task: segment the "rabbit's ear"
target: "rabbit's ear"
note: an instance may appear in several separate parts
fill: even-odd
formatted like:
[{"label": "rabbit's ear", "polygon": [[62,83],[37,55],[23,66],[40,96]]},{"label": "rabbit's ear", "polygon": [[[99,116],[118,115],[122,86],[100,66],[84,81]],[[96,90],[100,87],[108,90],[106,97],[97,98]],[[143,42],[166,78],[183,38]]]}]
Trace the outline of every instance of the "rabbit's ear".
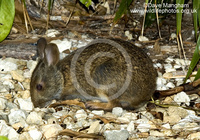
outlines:
[{"label": "rabbit's ear", "polygon": [[47,42],[45,38],[40,38],[37,42],[37,49],[40,59],[44,59],[44,52],[46,45],[47,47]]},{"label": "rabbit's ear", "polygon": [[56,44],[51,43],[47,45],[45,49],[45,57],[44,55],[45,59],[45,64],[46,62],[48,66],[52,65],[56,65],[58,63],[59,59],[59,52],[58,48]]}]

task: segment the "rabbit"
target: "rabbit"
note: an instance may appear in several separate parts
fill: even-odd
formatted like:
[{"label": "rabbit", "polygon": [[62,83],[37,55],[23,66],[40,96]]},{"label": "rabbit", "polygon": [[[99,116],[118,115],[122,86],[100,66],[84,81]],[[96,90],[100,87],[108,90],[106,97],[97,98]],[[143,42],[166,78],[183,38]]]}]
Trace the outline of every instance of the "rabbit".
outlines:
[{"label": "rabbit", "polygon": [[60,101],[67,100],[79,99],[84,102],[88,109],[96,109],[111,110],[115,107],[120,107],[133,110],[138,108],[145,104],[151,97],[155,91],[156,85],[157,71],[153,66],[153,62],[143,50],[126,41],[118,39],[97,39],[85,46],[74,51],[61,60],[59,58],[59,51],[56,44],[50,43],[48,44],[45,38],[40,38],[37,43],[37,48],[39,56],[38,63],[32,74],[30,85],[30,91],[31,97],[34,107],[46,107],[54,100]]}]

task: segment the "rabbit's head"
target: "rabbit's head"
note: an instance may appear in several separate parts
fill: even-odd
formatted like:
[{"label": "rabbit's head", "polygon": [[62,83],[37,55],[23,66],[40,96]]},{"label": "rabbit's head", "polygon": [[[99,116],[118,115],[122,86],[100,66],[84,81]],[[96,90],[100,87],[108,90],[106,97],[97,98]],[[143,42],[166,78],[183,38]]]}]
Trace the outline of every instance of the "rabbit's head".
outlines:
[{"label": "rabbit's head", "polygon": [[56,99],[60,99],[61,94],[63,89],[63,82],[64,82],[62,73],[58,70],[56,65],[59,61],[59,51],[56,45],[54,44],[47,44],[46,39],[42,38],[38,40],[37,44],[39,56],[39,61],[32,75],[30,84],[30,88],[31,98],[33,103],[35,107],[44,107],[48,105],[52,100]]}]

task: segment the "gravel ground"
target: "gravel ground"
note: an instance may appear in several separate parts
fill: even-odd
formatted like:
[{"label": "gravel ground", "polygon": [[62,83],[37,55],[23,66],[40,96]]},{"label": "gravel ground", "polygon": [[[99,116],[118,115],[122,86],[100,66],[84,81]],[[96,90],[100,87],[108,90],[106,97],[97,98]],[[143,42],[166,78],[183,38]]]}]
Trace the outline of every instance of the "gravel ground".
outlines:
[{"label": "gravel ground", "polygon": [[[78,106],[61,106],[54,108],[34,108],[30,96],[30,86],[29,84],[32,72],[38,62],[31,60],[22,60],[10,58],[6,58],[4,59],[0,59],[0,135],[7,136],[11,140],[36,140],[45,139],[49,140],[54,139],[72,139],[91,138],[112,140],[141,139],[155,140],[166,139],[190,139],[195,140],[200,139],[200,119],[199,112],[183,108],[187,106],[194,106],[200,102],[199,95],[196,94],[188,95],[184,92],[169,96],[160,100],[160,104],[171,104],[170,106],[164,107],[155,106],[151,108],[151,111],[148,111],[145,106],[136,111],[127,111],[119,107],[113,108],[112,112],[108,112],[101,110],[85,110]],[[155,60],[153,60],[158,71],[157,90],[163,90],[175,87],[183,83],[183,77],[166,79],[168,75],[176,73],[182,73],[181,69],[185,69],[185,64],[189,64],[191,62],[171,57],[168,57],[163,64],[159,63]],[[62,44],[66,44],[68,42],[62,43],[64,42],[56,41],[61,51],[62,49]],[[80,46],[75,47],[69,44],[69,49],[73,49]],[[164,73],[159,72],[164,68]]]}]

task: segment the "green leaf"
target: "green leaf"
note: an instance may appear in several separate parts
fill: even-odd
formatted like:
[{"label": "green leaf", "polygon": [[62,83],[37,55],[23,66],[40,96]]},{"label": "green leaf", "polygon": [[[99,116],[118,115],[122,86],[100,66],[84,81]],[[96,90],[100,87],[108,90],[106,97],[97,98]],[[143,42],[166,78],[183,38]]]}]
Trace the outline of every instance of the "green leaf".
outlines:
[{"label": "green leaf", "polygon": [[[200,35],[198,38],[197,45],[195,49],[195,51],[192,58],[189,68],[189,70],[188,71],[185,79],[184,82],[185,83],[187,79],[188,79],[191,74],[193,70],[196,66],[200,58],[200,56],[198,50],[200,50],[200,49],[198,49],[200,46]],[[199,73],[196,78],[195,76],[195,80],[199,77]]]},{"label": "green leaf", "polygon": [[[199,7],[199,8],[197,12],[198,18],[198,22],[200,27],[200,6]],[[200,3],[198,4],[200,5]]]},{"label": "green leaf", "polygon": [[15,9],[14,0],[0,0],[0,42],[4,40],[6,38],[10,31],[13,23],[15,13]]},{"label": "green leaf", "polygon": [[177,30],[177,36],[181,30],[181,27],[182,15],[183,6],[180,6],[181,5],[185,4],[184,3],[184,0],[176,0],[176,4],[179,5],[178,7],[176,7],[177,11],[176,16]]},{"label": "green leaf", "polygon": [[4,136],[0,136],[0,140],[8,140],[8,138]]},{"label": "green leaf", "polygon": [[124,13],[125,15],[129,7],[132,2],[132,0],[122,0],[120,4],[119,8],[115,15],[114,19],[114,23],[115,23],[121,18]]},{"label": "green leaf", "polygon": [[87,8],[92,4],[92,0],[81,0],[79,1],[87,7]]},{"label": "green leaf", "polygon": [[199,8],[199,0],[193,0],[193,12],[194,10],[193,14],[193,18],[195,33],[195,38],[197,39],[198,23],[197,12],[197,11]]}]

